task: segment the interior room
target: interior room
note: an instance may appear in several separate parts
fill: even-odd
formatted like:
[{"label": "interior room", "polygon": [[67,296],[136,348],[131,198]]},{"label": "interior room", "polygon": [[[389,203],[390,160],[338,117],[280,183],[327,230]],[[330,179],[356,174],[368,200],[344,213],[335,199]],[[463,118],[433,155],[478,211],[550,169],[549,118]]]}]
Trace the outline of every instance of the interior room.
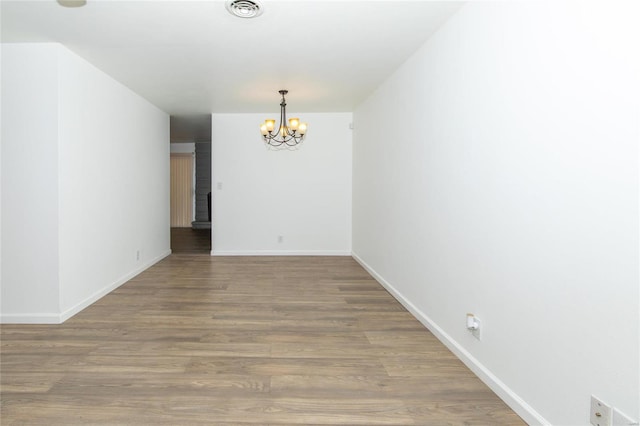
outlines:
[{"label": "interior room", "polygon": [[637,425],[640,420],[640,153],[640,3],[636,1],[253,1],[1,0],[0,5],[1,68],[0,231],[0,419],[3,424],[322,424]]}]

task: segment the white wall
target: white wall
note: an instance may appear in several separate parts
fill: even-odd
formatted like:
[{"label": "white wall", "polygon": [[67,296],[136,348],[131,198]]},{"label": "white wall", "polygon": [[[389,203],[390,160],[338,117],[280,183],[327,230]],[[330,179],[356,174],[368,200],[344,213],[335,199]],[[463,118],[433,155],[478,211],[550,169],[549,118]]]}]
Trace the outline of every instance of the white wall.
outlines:
[{"label": "white wall", "polygon": [[[309,132],[303,144],[296,151],[270,151],[266,149],[259,133],[259,124],[272,114],[214,114],[212,120],[212,254],[316,254],[349,255],[351,251],[351,164],[352,152],[350,123],[352,119],[351,113],[337,113],[325,114],[299,113],[300,118],[309,123]],[[278,236],[283,236],[283,242],[278,244]]]},{"label": "white wall", "polygon": [[2,191],[2,298],[1,313],[3,318],[10,316],[18,321],[55,322],[59,311],[58,262],[58,165],[55,160],[58,154],[57,138],[58,126],[57,104],[58,100],[57,69],[57,51],[44,44],[23,45],[3,44],[1,52],[2,56],[2,169],[1,181]]},{"label": "white wall", "polygon": [[2,134],[2,221],[2,322],[58,322],[63,321],[169,253],[169,116],[58,44],[16,44],[2,46],[3,61]]},{"label": "white wall", "polygon": [[[2,136],[3,138],[2,129],[2,84],[0,80],[0,318],[2,313],[2,261],[1,263],[2,255],[2,147]],[[1,43],[0,45],[0,79],[1,81],[2,69],[2,64]]]},{"label": "white wall", "polygon": [[61,308],[63,315],[67,317],[78,311],[168,254],[170,249],[169,216],[169,116],[64,47],[60,46],[59,158],[60,194],[60,262]]},{"label": "white wall", "polygon": [[[353,213],[353,250],[356,257],[531,424],[577,425],[589,423],[589,397],[593,393],[637,420],[639,416],[639,396],[638,155],[640,101],[637,41],[640,37],[638,3],[482,2],[467,4],[354,112]],[[465,313],[474,312],[482,321],[482,341],[475,340],[465,328]]]}]

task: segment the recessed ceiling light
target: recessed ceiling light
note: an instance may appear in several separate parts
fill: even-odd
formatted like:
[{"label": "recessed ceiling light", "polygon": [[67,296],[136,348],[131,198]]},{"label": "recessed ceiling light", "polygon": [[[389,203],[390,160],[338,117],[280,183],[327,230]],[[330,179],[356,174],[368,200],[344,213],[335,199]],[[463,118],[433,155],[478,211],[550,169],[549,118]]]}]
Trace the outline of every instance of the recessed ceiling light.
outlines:
[{"label": "recessed ceiling light", "polygon": [[226,9],[232,14],[238,17],[245,18],[251,18],[256,17],[262,14],[263,10],[261,5],[258,1],[252,0],[230,0],[226,2]]}]

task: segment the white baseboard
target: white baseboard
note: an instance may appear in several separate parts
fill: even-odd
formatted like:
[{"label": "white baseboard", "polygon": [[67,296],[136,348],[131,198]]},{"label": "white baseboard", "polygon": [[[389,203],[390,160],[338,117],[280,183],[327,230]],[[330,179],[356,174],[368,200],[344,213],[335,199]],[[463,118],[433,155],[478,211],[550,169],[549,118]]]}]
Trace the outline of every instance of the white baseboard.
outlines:
[{"label": "white baseboard", "polygon": [[50,313],[44,314],[40,313],[28,314],[4,314],[0,315],[0,323],[7,324],[60,324],[67,320],[76,314],[139,274],[172,253],[170,249],[155,258],[145,263],[94,293],[72,307],[61,313]]},{"label": "white baseboard", "polygon": [[60,323],[62,323],[106,295],[122,285],[128,281],[153,265],[171,254],[171,250],[168,250],[131,271],[105,287],[94,293],[71,308],[60,314]]},{"label": "white baseboard", "polygon": [[450,350],[475,374],[529,425],[552,425],[550,423],[473,356],[461,345],[449,335],[431,319],[404,296],[355,253],[352,253],[352,257],[410,312],[417,319],[428,329]]},{"label": "white baseboard", "polygon": [[311,250],[305,251],[274,251],[267,250],[261,251],[239,251],[211,250],[211,256],[350,256],[352,255],[350,251],[321,251],[323,250],[315,251]]},{"label": "white baseboard", "polygon": [[30,314],[0,314],[0,324],[60,324],[60,315],[56,313],[34,313]]}]

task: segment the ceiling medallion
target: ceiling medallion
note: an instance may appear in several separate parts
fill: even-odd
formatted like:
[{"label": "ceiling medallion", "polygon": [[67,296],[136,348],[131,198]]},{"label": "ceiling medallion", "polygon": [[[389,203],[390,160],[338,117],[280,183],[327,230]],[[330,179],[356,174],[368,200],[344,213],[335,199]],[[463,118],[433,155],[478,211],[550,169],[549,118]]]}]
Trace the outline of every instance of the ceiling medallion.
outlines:
[{"label": "ceiling medallion", "polygon": [[301,123],[299,118],[290,118],[287,125],[286,110],[286,104],[285,95],[289,92],[285,89],[278,91],[282,96],[279,127],[275,128],[275,119],[268,119],[260,125],[260,130],[264,141],[268,147],[287,149],[293,148],[300,144],[304,139],[307,131],[307,123]]}]

